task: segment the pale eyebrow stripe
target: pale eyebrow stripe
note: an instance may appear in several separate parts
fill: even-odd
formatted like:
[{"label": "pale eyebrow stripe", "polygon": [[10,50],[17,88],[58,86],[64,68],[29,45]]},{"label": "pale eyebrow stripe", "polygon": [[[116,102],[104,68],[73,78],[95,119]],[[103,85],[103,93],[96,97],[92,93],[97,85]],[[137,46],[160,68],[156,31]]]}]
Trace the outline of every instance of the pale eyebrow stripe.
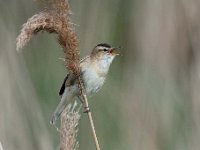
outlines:
[{"label": "pale eyebrow stripe", "polygon": [[107,49],[108,51],[109,48],[101,46],[98,46],[99,49]]}]

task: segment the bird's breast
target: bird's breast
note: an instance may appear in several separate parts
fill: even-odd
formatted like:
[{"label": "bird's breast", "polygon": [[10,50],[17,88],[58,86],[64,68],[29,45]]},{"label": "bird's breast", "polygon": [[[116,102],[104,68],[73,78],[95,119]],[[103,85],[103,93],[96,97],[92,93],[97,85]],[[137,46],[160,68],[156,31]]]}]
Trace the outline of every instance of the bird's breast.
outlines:
[{"label": "bird's breast", "polygon": [[97,72],[94,67],[90,67],[86,68],[83,72],[83,78],[85,85],[87,94],[90,95],[94,94],[95,93],[103,86],[105,79],[105,75],[102,75]]}]

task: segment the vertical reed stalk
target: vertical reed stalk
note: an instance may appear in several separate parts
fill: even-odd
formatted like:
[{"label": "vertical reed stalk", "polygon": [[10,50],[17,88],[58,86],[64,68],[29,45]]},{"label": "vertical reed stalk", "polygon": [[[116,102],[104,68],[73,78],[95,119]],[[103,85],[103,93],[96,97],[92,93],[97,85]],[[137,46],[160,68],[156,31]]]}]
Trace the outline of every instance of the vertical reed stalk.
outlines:
[{"label": "vertical reed stalk", "polygon": [[96,150],[100,150],[100,148],[98,140],[96,133],[96,132],[93,120],[91,111],[90,110],[88,102],[87,97],[85,90],[84,83],[83,85],[82,78],[80,77],[78,78],[79,82],[79,86],[82,96],[84,100],[85,105],[85,109],[86,108],[90,111],[86,111],[88,115],[89,120],[92,130],[92,132],[96,148]]}]

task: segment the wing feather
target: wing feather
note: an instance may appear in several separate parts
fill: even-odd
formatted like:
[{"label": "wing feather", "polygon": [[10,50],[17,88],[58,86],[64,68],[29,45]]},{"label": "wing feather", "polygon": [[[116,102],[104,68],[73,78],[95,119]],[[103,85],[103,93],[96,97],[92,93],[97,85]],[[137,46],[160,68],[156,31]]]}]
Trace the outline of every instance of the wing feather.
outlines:
[{"label": "wing feather", "polygon": [[[71,72],[69,73],[68,73],[63,82],[59,92],[59,95],[62,96],[63,92],[64,94],[65,88],[66,86],[70,86],[75,84],[77,81],[77,77]],[[89,56],[84,57],[83,59],[81,59],[80,63],[83,64],[83,62],[88,62],[85,60],[88,60]]]},{"label": "wing feather", "polygon": [[60,97],[64,92],[65,88],[65,84],[69,76],[69,75],[68,73],[64,80],[60,89],[59,93]]}]

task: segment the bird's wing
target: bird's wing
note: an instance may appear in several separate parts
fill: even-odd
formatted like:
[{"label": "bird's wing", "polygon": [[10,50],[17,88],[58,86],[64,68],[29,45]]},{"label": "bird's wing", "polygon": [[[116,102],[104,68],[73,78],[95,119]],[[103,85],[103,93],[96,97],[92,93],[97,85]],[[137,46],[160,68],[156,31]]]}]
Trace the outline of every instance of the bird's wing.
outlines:
[{"label": "bird's wing", "polygon": [[[65,87],[73,85],[75,85],[73,84],[77,82],[77,76],[75,75],[71,72],[69,73],[68,73],[64,80],[59,92],[59,94],[61,97],[64,92],[65,88]],[[89,62],[88,61],[89,56],[84,57],[83,60],[82,58],[80,62],[81,66],[85,63]]]},{"label": "bird's wing", "polygon": [[71,72],[69,73],[68,73],[64,80],[59,92],[59,94],[61,97],[64,92],[65,90],[65,87],[67,87],[75,84],[77,80],[77,76],[75,75]]},{"label": "bird's wing", "polygon": [[60,89],[59,94],[60,96],[64,93],[66,80],[68,79],[69,75],[69,73],[68,73],[64,80]]}]

